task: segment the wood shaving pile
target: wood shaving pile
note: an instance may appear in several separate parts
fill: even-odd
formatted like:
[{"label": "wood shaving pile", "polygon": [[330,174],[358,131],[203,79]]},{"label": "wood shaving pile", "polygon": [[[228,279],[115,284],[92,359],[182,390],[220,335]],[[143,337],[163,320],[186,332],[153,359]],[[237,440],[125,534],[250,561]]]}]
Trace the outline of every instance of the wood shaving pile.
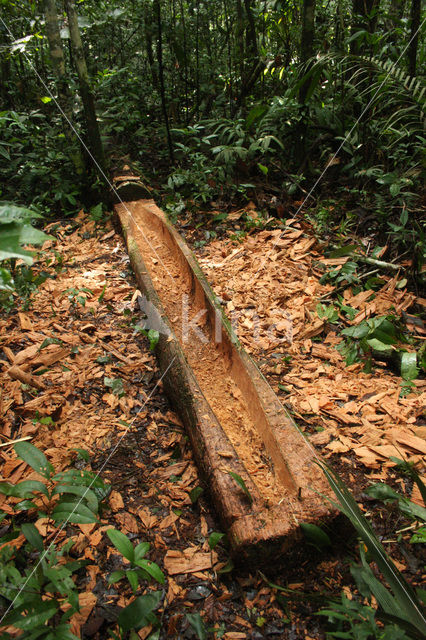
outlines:
[{"label": "wood shaving pile", "polygon": [[[426,381],[415,380],[415,391],[400,399],[401,378],[388,370],[380,368],[369,374],[363,372],[361,362],[347,367],[336,347],[341,339],[332,326],[317,316],[316,307],[319,301],[328,299],[334,288],[331,284],[321,285],[319,280],[323,272],[318,267],[320,263],[336,268],[345,263],[349,258],[325,259],[317,249],[317,242],[296,221],[285,230],[266,230],[247,236],[237,248],[231,240],[216,240],[199,251],[199,261],[217,296],[221,299],[242,344],[255,359],[296,417],[314,425],[319,432],[311,436],[311,442],[325,447],[325,455],[354,453],[362,464],[377,470],[394,465],[389,456],[407,459],[422,467],[426,459],[426,427],[424,423],[424,409],[426,402]],[[372,315],[401,314],[415,302],[424,302],[405,290],[396,289],[400,274],[393,277],[381,276],[385,283],[379,291],[362,291],[355,296],[350,285],[340,292],[346,305],[359,311],[352,322],[345,320],[346,325],[359,324],[363,319]],[[291,355],[291,365],[283,359]],[[285,386],[286,396],[281,393],[281,386]]]}]

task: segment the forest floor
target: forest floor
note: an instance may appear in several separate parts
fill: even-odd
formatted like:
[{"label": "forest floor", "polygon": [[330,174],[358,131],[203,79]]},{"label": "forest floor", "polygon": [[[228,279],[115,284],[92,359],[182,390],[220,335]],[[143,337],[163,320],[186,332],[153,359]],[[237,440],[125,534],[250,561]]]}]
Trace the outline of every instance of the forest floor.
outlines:
[{"label": "forest floor", "polygon": [[[2,420],[0,465],[1,479],[13,483],[36,476],[14,452],[13,443],[22,437],[44,451],[57,472],[75,463],[77,447],[88,450],[92,459],[85,466],[99,473],[113,488],[99,524],[68,524],[57,536],[58,547],[73,539],[72,556],[88,561],[85,571],[78,574],[81,610],[72,619],[72,631],[81,638],[111,638],[118,611],[134,599],[129,584],[108,585],[108,576],[124,564],[105,532],[111,527],[121,530],[133,540],[150,542],[149,558],[161,567],[167,577],[159,613],[161,624],[160,638],[203,638],[203,631],[190,624],[187,614],[200,613],[210,637],[234,640],[273,638],[314,640],[325,637],[326,619],[315,614],[333,598],[356,593],[348,566],[357,558],[356,545],[347,533],[331,532],[332,546],[321,548],[302,544],[273,569],[266,566],[262,572],[232,565],[225,537],[213,546],[211,533],[222,532],[195,466],[185,431],[163,394],[159,373],[147,339],[134,329],[141,317],[136,305],[138,293],[122,238],[110,222],[97,225],[81,213],[75,220],[51,226],[57,240],[45,244],[33,267],[34,272],[48,275],[31,297],[30,303],[0,317],[0,416]],[[341,266],[346,259],[325,260],[310,229],[298,220],[288,221],[285,235],[278,229],[265,229],[234,239],[240,213],[236,211],[224,236],[200,247],[199,232],[187,225],[181,226],[188,242],[195,247],[203,269],[229,314],[236,310],[242,315],[239,337],[305,433],[349,484],[365,512],[371,515],[389,554],[413,586],[424,584],[419,546],[408,543],[412,530],[396,533],[412,524],[393,506],[371,510],[372,501],[362,491],[373,481],[385,480],[420,504],[420,496],[409,480],[400,476],[389,456],[403,457],[422,468],[426,455],[426,428],[423,415],[426,381],[417,379],[412,393],[400,398],[401,378],[382,366],[367,375],[359,362],[347,367],[335,347],[340,339],[333,326],[314,314],[318,301],[327,302],[334,286],[320,284],[319,261],[329,266]],[[400,277],[384,277],[380,290],[375,292],[374,312],[383,315],[392,309],[400,314],[418,301],[412,293],[396,287]],[[371,310],[371,292],[354,295],[350,287],[341,289],[346,304],[358,311],[351,323],[360,322]],[[0,495],[0,508],[7,516],[2,523],[2,536],[12,528],[13,505],[19,499]],[[49,540],[57,531],[50,520],[40,519],[34,523],[43,537]],[[292,320],[292,341],[288,340],[289,325],[275,311],[284,305]],[[22,546],[26,541],[22,535],[4,544]],[[137,634],[147,639],[153,630],[149,625]],[[155,586],[146,583],[140,592],[149,592]]]}]

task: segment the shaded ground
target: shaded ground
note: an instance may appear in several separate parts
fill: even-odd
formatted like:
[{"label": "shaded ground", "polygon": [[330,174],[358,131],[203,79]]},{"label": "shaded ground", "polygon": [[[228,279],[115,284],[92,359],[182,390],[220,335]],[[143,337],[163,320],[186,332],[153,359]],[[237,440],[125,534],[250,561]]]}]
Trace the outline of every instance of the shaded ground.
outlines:
[{"label": "shaded ground", "polygon": [[[330,597],[350,588],[349,557],[355,553],[347,530],[334,532],[332,548],[320,550],[306,545],[295,550],[274,569],[266,567],[262,573],[232,567],[224,538],[212,551],[208,543],[211,532],[221,532],[205,491],[195,500],[194,490],[201,485],[182,426],[163,396],[156,366],[147,340],[134,330],[140,315],[135,311],[136,291],[121,239],[109,224],[99,228],[83,216],[57,230],[58,242],[44,247],[34,271],[47,271],[49,276],[34,294],[29,308],[0,318],[0,356],[2,443],[0,450],[2,479],[15,482],[31,477],[30,469],[16,457],[9,441],[25,437],[45,452],[57,470],[67,467],[74,458],[73,448],[83,447],[91,453],[91,467],[112,485],[109,508],[103,513],[101,525],[69,525],[59,539],[61,545],[72,536],[74,557],[88,560],[87,572],[80,576],[82,612],[73,621],[73,632],[83,638],[109,638],[118,611],[133,599],[130,588],[122,583],[111,588],[107,583],[108,574],[123,564],[104,532],[112,525],[136,541],[151,542],[149,557],[164,569],[167,579],[160,616],[162,620],[160,638],[197,638],[185,615],[200,611],[207,627],[215,630],[214,637],[227,639],[264,638],[313,639],[325,637],[326,621],[313,615]],[[387,439],[388,427],[402,431],[407,422],[412,436],[423,442],[419,395],[411,394],[401,403],[396,396],[400,380],[386,372],[379,379],[365,377],[355,368],[352,379],[335,355],[333,334],[325,344],[315,342],[315,336],[298,333],[292,347],[260,344],[261,351],[249,340],[251,313],[243,339],[292,411],[314,435],[314,440],[356,487],[358,498],[370,478],[381,477],[386,456],[376,447],[393,445]],[[264,232],[240,245],[215,243],[200,254],[205,270],[224,302],[247,308],[246,291],[254,291],[248,265],[257,270],[258,241],[263,247],[275,237]],[[295,321],[311,330],[316,323],[310,304],[325,291],[318,288],[311,255],[313,244],[296,225],[280,259],[285,261],[289,308],[306,310]],[[421,584],[421,565],[404,538],[397,549],[394,536],[395,524],[403,528],[405,521],[395,522],[395,511],[383,509],[375,518],[382,537],[393,536],[388,546],[410,582]],[[276,259],[263,272],[257,297],[263,301],[266,318],[271,306],[271,291],[276,290]],[[398,441],[409,458],[421,463],[422,451]],[[11,516],[15,499],[0,496],[0,508]],[[347,404],[359,402],[369,410],[361,413],[367,423],[352,423],[363,407]],[[366,467],[367,457],[356,450],[358,446],[368,449],[375,462]],[[385,388],[388,405],[382,405],[375,385]],[[356,379],[364,399],[347,391]],[[51,533],[44,521],[35,523],[45,537]],[[216,265],[231,255],[228,272]],[[337,383],[340,395],[332,388],[324,389],[323,381]],[[388,469],[392,483],[399,482],[393,468]],[[144,627],[138,637],[147,638],[151,630]],[[145,584],[140,592],[154,588],[152,584]],[[241,266],[247,278],[237,277]],[[8,519],[2,523],[4,533],[10,523]],[[282,356],[291,354],[291,366]],[[280,588],[269,585],[265,576]]]}]

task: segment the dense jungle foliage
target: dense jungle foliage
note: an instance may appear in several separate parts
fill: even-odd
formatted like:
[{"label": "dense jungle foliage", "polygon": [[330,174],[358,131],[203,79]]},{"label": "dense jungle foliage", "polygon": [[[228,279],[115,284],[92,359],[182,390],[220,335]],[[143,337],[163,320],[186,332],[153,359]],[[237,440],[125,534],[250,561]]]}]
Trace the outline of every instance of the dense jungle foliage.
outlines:
[{"label": "dense jungle foliage", "polygon": [[[147,1],[16,2],[2,0],[1,35],[1,199],[23,205],[49,216],[73,214],[82,204],[93,205],[108,194],[107,178],[126,161],[141,174],[173,216],[195,207],[221,203],[224,208],[251,199],[269,215],[287,217],[304,208],[322,235],[335,228],[344,234],[361,229],[378,231],[405,251],[414,252],[413,270],[421,271],[425,244],[421,213],[424,160],[425,93],[424,80],[424,23],[419,0],[287,1],[277,0]],[[99,161],[97,170],[89,152]]]}]

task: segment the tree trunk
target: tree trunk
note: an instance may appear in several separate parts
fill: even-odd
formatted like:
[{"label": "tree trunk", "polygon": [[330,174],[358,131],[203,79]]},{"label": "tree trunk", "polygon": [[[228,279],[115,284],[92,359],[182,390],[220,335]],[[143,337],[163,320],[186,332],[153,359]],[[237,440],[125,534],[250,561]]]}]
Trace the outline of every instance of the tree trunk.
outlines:
[{"label": "tree trunk", "polygon": [[65,0],[65,7],[68,18],[70,36],[73,52],[73,57],[79,81],[80,94],[83,105],[87,135],[87,145],[91,153],[97,164],[97,169],[104,171],[105,167],[104,157],[101,139],[96,114],[93,95],[89,85],[89,78],[78,22],[78,18],[76,13],[74,0]]},{"label": "tree trunk", "polygon": [[66,75],[65,61],[60,34],[58,19],[55,0],[45,0],[45,10],[46,32],[49,47],[51,63],[56,80],[58,95],[58,102],[65,116],[64,129],[64,134],[68,144],[68,150],[77,174],[81,176],[84,172],[84,164],[80,148],[80,142],[74,132],[72,126],[72,97]]},{"label": "tree trunk", "polygon": [[[300,49],[300,58],[303,65],[313,56],[313,45],[315,34],[315,14],[316,0],[304,0],[303,6],[302,25],[302,31]],[[305,101],[310,85],[311,79],[307,79],[301,86],[299,92],[299,102],[303,103]]]},{"label": "tree trunk", "polygon": [[[353,0],[352,9],[353,9],[351,35],[353,35],[359,31],[364,30],[371,34],[374,33],[377,21],[377,14],[381,0]],[[357,55],[363,51],[365,53],[369,53],[365,49],[365,45],[362,46],[359,39],[351,41],[350,48],[351,53]],[[372,14],[375,9],[376,11],[373,16]]]},{"label": "tree trunk", "polygon": [[153,81],[154,89],[159,85],[157,71],[154,59],[153,48],[153,30],[151,10],[148,6],[146,6],[144,12],[145,41],[148,61],[151,71]]},{"label": "tree trunk", "polygon": [[411,76],[416,76],[417,54],[418,46],[421,8],[421,4],[420,0],[412,0],[410,18],[411,18],[410,41],[407,54],[408,54],[408,71]]},{"label": "tree trunk", "polygon": [[165,92],[164,77],[163,58],[162,35],[161,0],[154,0],[154,7],[156,15],[158,31],[157,38],[157,54],[159,69],[160,92],[163,116],[166,129],[167,139],[170,159],[173,164],[174,162],[174,157],[173,146],[170,131]]},{"label": "tree trunk", "polygon": [[236,9],[237,13],[236,28],[236,33],[235,37],[237,48],[238,63],[240,80],[241,84],[243,82],[244,70],[244,31],[243,12],[242,7],[241,0],[236,0]]}]

